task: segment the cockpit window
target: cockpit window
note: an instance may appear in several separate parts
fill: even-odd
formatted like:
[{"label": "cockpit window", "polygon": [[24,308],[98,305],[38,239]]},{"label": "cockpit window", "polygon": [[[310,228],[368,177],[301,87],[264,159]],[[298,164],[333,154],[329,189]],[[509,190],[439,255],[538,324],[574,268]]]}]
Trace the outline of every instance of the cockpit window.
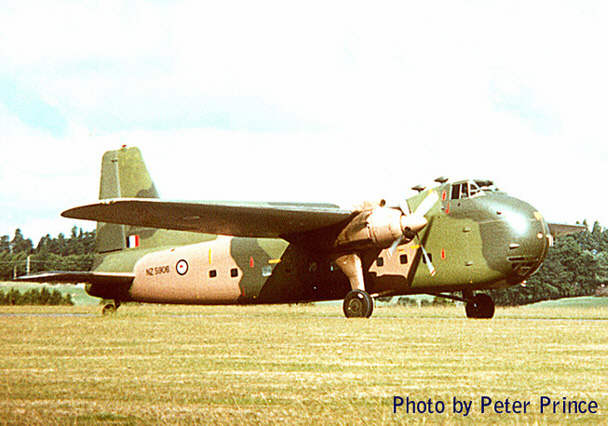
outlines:
[{"label": "cockpit window", "polygon": [[452,184],[451,195],[451,200],[470,198],[482,193],[481,189],[476,183],[471,181],[472,182],[463,182]]},{"label": "cockpit window", "polygon": [[452,184],[451,198],[452,200],[468,198],[469,194],[468,183],[464,182],[466,183],[458,183]]},{"label": "cockpit window", "polygon": [[468,198],[469,194],[469,190],[468,185],[467,183],[462,183],[464,184],[461,184],[460,194],[461,198]]},{"label": "cockpit window", "polygon": [[494,185],[493,181],[489,180],[475,180],[474,182],[480,187],[482,191],[487,192],[500,192],[500,190]]},{"label": "cockpit window", "polygon": [[480,193],[480,189],[475,183],[471,182],[469,183],[470,189],[470,197],[472,197],[477,194]]}]

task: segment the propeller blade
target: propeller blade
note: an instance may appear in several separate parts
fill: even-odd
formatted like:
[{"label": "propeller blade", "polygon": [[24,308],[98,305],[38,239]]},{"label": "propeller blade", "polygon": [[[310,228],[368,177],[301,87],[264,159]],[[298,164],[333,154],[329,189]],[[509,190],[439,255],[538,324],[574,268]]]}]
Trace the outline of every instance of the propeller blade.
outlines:
[{"label": "propeller blade", "polygon": [[[424,260],[431,276],[432,277],[436,274],[436,270],[432,263],[430,258],[424,246],[419,234],[417,233],[416,232],[416,237],[419,244],[420,249],[421,249]],[[428,233],[428,228],[427,231]]]},{"label": "propeller blade", "polygon": [[429,194],[420,204],[416,209],[414,213],[418,215],[423,216],[432,208],[439,199],[439,197],[435,191],[431,190]]},{"label": "propeller blade", "polygon": [[436,272],[435,268],[434,268],[428,255],[421,242],[420,243],[420,248],[422,251],[422,253],[431,276],[434,276]]},{"label": "propeller blade", "polygon": [[406,215],[410,214],[410,212],[409,207],[405,199],[402,199],[399,205],[400,209],[404,215]]},{"label": "propeller blade", "polygon": [[401,236],[395,240],[391,246],[388,251],[389,256],[392,256],[398,246],[400,245],[404,238],[404,236]]}]

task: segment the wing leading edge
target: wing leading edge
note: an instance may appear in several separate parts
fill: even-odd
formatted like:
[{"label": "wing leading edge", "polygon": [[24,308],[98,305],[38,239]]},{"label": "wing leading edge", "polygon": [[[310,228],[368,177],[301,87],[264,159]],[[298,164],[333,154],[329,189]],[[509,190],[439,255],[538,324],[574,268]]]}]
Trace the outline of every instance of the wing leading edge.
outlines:
[{"label": "wing leading edge", "polygon": [[77,219],[93,220],[100,222],[205,233],[228,235],[243,237],[281,237],[315,230],[347,222],[353,215],[353,211],[341,209],[337,206],[329,204],[285,203],[204,202],[163,201],[155,199],[122,198],[101,201],[96,203],[73,208],[63,212],[61,216]]}]

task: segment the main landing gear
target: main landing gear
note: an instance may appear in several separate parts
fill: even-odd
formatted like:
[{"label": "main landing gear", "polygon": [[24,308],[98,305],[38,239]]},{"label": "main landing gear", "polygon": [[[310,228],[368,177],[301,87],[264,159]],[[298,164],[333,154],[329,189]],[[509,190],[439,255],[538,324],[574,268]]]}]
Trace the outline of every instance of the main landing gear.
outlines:
[{"label": "main landing gear", "polygon": [[102,309],[102,315],[105,316],[113,315],[116,311],[120,305],[120,301],[116,300],[115,299],[114,303],[109,303],[105,305]]},{"label": "main landing gear", "polygon": [[372,298],[365,289],[365,285],[361,259],[359,255],[354,253],[338,256],[335,261],[348,278],[351,285],[352,290],[348,292],[344,299],[343,306],[344,315],[348,318],[358,317],[361,318],[368,318],[372,315],[374,302]]},{"label": "main landing gear", "polygon": [[358,317],[368,318],[372,315],[374,302],[372,298],[366,291],[357,289],[355,290],[351,290],[346,296],[343,303],[343,309],[344,313],[347,318]]}]

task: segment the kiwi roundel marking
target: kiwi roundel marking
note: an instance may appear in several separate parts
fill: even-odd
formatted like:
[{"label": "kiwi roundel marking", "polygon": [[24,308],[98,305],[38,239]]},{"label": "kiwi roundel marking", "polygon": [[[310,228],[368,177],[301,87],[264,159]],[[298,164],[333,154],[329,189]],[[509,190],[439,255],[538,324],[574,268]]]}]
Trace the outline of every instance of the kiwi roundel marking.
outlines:
[{"label": "kiwi roundel marking", "polygon": [[189,266],[186,260],[182,259],[178,261],[176,265],[176,270],[178,274],[183,276],[184,275],[188,272]]}]

